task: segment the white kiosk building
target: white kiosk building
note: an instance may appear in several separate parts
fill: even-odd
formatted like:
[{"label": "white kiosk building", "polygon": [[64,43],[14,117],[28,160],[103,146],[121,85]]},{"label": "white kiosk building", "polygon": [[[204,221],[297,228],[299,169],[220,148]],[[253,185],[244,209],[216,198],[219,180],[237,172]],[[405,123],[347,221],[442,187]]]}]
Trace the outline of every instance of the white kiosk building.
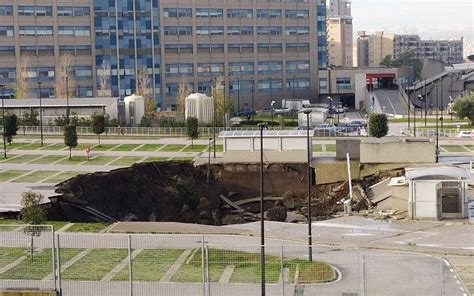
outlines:
[{"label": "white kiosk building", "polygon": [[195,93],[189,95],[185,100],[185,119],[192,117],[197,118],[199,123],[209,123],[213,121],[214,111],[214,99],[204,94],[199,93]]}]

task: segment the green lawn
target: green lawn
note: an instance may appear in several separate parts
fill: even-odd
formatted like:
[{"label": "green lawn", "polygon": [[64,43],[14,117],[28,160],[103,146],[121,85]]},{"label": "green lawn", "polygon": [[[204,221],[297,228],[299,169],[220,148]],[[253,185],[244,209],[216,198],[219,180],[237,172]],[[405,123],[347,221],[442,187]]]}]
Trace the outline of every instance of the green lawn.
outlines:
[{"label": "green lawn", "polygon": [[472,151],[474,151],[474,145],[465,145],[463,146]]},{"label": "green lawn", "polygon": [[322,145],[320,144],[313,144],[312,148],[313,152],[322,152]]},{"label": "green lawn", "polygon": [[32,143],[18,143],[14,142],[10,144],[7,144],[7,149],[10,150],[11,150],[23,147]]},{"label": "green lawn", "polygon": [[[216,150],[216,152],[223,152],[223,145],[218,145],[220,144],[216,145],[215,144]],[[211,149],[213,149],[212,147]]]},{"label": "green lawn", "polygon": [[28,163],[35,164],[50,164],[65,158],[68,156],[60,155],[47,155],[43,157],[32,161]]},{"label": "green lawn", "polygon": [[112,149],[117,146],[119,145],[117,144],[102,144],[100,145],[101,146],[97,145],[92,148],[91,147],[91,151],[107,151]]},{"label": "green lawn", "polygon": [[[181,254],[182,254],[183,250],[173,249],[144,249],[132,260],[132,272],[134,281],[159,281],[170,267],[171,267]],[[128,280],[128,266],[125,267],[112,279],[116,281],[124,281]]]},{"label": "green lawn", "polygon": [[162,162],[167,161],[168,158],[164,157],[150,157],[146,158],[143,162]]},{"label": "green lawn", "polygon": [[91,159],[83,164],[84,165],[104,165],[119,157],[105,156],[97,156],[92,158]]},{"label": "green lawn", "polygon": [[84,174],[88,172],[64,172],[58,175],[54,176],[53,176],[42,182],[47,183],[54,183],[54,184],[62,182],[70,179],[80,174]]},{"label": "green lawn", "polygon": [[85,161],[87,161],[86,160],[85,156],[72,156],[70,160],[68,156],[66,158],[56,163],[56,164],[67,165],[76,165]]},{"label": "green lawn", "polygon": [[121,157],[109,165],[116,166],[130,166],[134,164],[139,162],[143,157]]},{"label": "green lawn", "polygon": [[449,152],[468,152],[463,146],[457,145],[441,145],[441,149],[442,148]]},{"label": "green lawn", "polygon": [[39,158],[42,156],[40,155],[21,155],[16,157],[12,156],[9,157],[9,159],[7,154],[7,159],[2,162],[7,163],[25,163],[33,160],[34,159]]},{"label": "green lawn", "polygon": [[35,183],[44,179],[58,172],[55,171],[36,171],[28,175],[22,177],[13,181],[14,182],[34,183]]},{"label": "green lawn", "polygon": [[164,145],[160,144],[144,144],[144,145],[134,151],[155,151],[162,147]]},{"label": "green lawn", "polygon": [[36,150],[44,147],[45,146],[40,146],[42,145],[38,142],[39,143],[32,143],[22,147],[21,148],[20,150]]},{"label": "green lawn", "polygon": [[[2,268],[7,265],[11,263],[21,257],[26,255],[25,250],[24,248],[16,248],[4,247],[0,247],[0,268]],[[0,229],[3,231],[2,227]]]},{"label": "green lawn", "polygon": [[70,280],[86,280],[99,281],[118,264],[128,256],[128,249],[94,249],[85,256],[68,268],[62,273],[62,278]]},{"label": "green lawn", "polygon": [[22,170],[6,170],[8,171],[0,172],[0,182],[5,182],[12,179],[20,176],[30,171]]},{"label": "green lawn", "polygon": [[329,152],[336,152],[336,145],[334,144],[326,144],[326,151]]},{"label": "green lawn", "polygon": [[65,144],[61,143],[55,143],[57,144],[47,145],[46,147],[46,145],[41,149],[44,150],[61,150],[67,148],[67,146]]},{"label": "green lawn", "polygon": [[161,150],[160,148],[160,152],[177,152],[182,150],[186,145],[176,144],[166,144]]},{"label": "green lawn", "polygon": [[109,226],[109,224],[105,223],[74,223],[73,225],[65,230],[65,232],[88,232],[97,233]]},{"label": "green lawn", "polygon": [[91,148],[91,150],[95,150],[95,146],[98,144],[88,143],[79,143],[77,147],[76,145],[76,147],[72,149],[76,151],[81,151],[85,150],[85,149],[87,146]]},{"label": "green lawn", "polygon": [[131,151],[140,146],[139,144],[122,144],[112,149],[111,151]]},{"label": "green lawn", "polygon": [[[31,260],[29,251],[25,251],[24,253],[28,258],[23,261],[19,264],[4,273],[0,274],[0,278],[5,279],[19,279],[36,280],[40,280],[44,278],[49,274],[53,272],[52,261],[52,249],[43,249],[42,251],[34,253],[33,260]],[[77,249],[61,249],[61,258],[62,262],[66,262],[78,254],[81,251]]]},{"label": "green lawn", "polygon": [[196,143],[193,147],[190,145],[186,147],[183,151],[184,152],[201,152],[207,149],[207,145],[196,145]]}]

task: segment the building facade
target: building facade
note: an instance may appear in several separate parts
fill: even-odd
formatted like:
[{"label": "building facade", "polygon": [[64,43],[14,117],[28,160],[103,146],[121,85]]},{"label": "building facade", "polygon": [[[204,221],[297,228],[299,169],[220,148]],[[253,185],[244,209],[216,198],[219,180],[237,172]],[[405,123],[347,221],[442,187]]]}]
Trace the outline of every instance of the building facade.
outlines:
[{"label": "building facade", "polygon": [[367,35],[364,31],[360,31],[357,37],[357,50],[358,66],[378,66],[383,59],[388,56],[397,59],[403,53],[407,51],[413,51],[416,57],[422,59],[433,59],[441,61],[449,65],[463,63],[463,38],[448,40],[423,40],[417,35],[412,35],[388,34],[384,32],[377,32],[371,35]]},{"label": "building facade", "polygon": [[352,18],[343,16],[329,16],[328,19],[328,63],[330,66],[343,67],[349,67],[353,66],[353,33]]},{"label": "building facade", "polygon": [[293,96],[311,99],[318,99],[318,70],[327,68],[326,5],[325,0],[251,0],[229,1],[203,0],[44,0],[40,1],[22,0],[0,0],[0,84],[6,84],[7,95],[14,93],[15,85],[26,65],[26,79],[29,91],[28,97],[38,97],[40,85],[43,97],[54,97],[56,81],[64,78],[62,57],[67,53],[72,62],[68,76],[73,89],[71,95],[77,97],[92,97],[101,94],[124,97],[135,92],[140,85],[147,84],[147,88],[162,110],[174,111],[180,85],[186,84],[189,91],[209,93],[213,78],[224,77],[226,91],[234,103],[234,109],[246,107],[261,108],[274,99]]},{"label": "building facade", "polygon": [[330,16],[342,16],[351,17],[351,0],[328,0],[326,1],[327,11],[327,15]]}]

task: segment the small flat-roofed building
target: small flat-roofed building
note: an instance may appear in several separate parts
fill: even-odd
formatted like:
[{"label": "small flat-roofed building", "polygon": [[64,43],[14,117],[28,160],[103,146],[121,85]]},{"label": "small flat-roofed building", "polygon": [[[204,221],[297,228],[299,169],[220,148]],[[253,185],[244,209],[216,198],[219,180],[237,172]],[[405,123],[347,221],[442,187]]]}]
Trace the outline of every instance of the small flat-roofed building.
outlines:
[{"label": "small flat-roofed building", "polygon": [[[272,162],[281,163],[302,163],[307,162],[307,130],[267,130],[263,132],[263,148],[264,162],[268,163]],[[260,162],[260,130],[256,131],[224,131],[220,133],[219,137],[223,139],[223,157],[225,162],[249,162],[251,163]],[[313,135],[314,131],[310,130],[310,139]],[[312,144],[309,149],[312,150]]]},{"label": "small flat-roofed building", "polygon": [[456,218],[467,218],[467,204],[469,201],[467,186],[471,177],[469,173],[465,168],[449,165],[437,165],[435,166],[426,166],[406,168],[406,179],[408,183],[408,213],[410,218],[415,219],[429,219]]}]

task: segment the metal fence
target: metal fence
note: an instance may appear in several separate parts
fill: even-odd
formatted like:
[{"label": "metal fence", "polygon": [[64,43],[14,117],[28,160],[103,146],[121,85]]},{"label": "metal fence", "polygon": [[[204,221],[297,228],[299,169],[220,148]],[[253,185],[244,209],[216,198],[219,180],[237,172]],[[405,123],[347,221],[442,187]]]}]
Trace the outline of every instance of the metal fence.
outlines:
[{"label": "metal fence", "polygon": [[[0,226],[0,289],[29,287],[33,288],[56,289],[63,295],[113,295],[121,296],[140,295],[182,295],[190,296],[231,295],[261,295],[260,253],[262,249],[257,243],[259,238],[249,237],[181,235],[64,233],[54,234],[49,227],[33,238],[34,243],[30,246],[31,236],[24,226]],[[281,246],[272,240],[265,248],[265,285],[266,295],[428,295],[454,295],[448,283],[452,278],[439,258],[353,249],[344,250],[317,246],[313,246],[313,262],[308,262],[308,246],[298,244]]]}]

